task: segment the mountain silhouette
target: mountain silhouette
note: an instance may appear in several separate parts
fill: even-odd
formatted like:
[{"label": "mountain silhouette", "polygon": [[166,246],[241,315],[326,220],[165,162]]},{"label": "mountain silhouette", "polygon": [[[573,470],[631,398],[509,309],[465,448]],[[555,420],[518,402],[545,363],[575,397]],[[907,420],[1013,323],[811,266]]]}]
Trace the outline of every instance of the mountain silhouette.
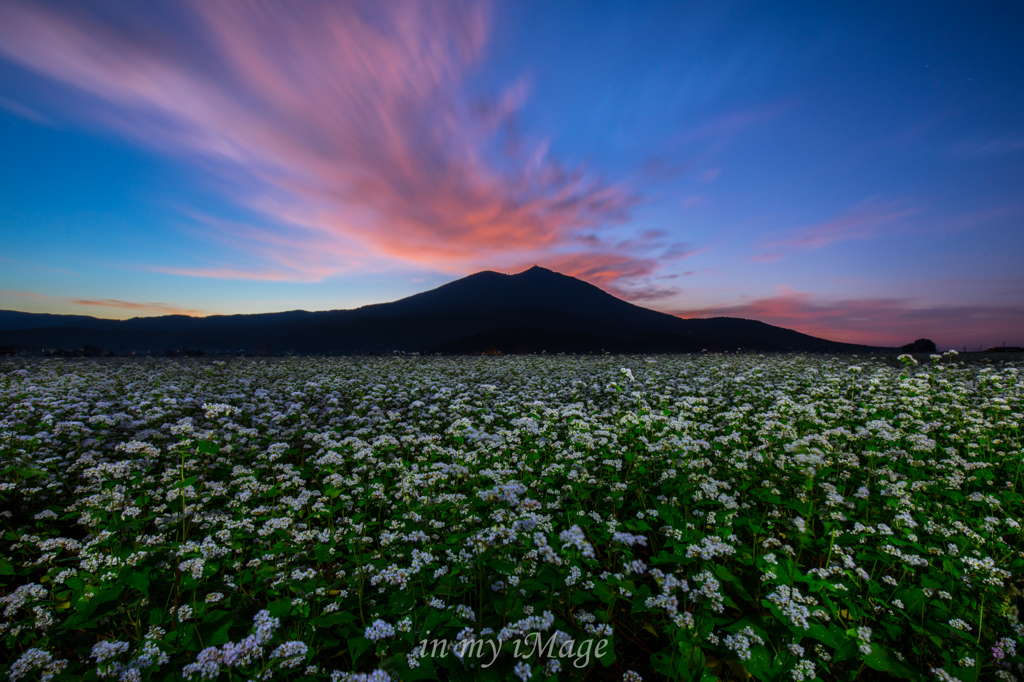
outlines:
[{"label": "mountain silhouette", "polygon": [[302,311],[196,318],[179,315],[112,320],[73,315],[49,315],[0,310],[0,347],[71,349],[89,345],[101,348],[136,350],[147,348],[158,355],[168,349],[202,349],[209,352],[238,351],[261,353],[346,353],[398,351],[436,353],[641,352],[759,351],[864,352],[893,350],[826,340],[752,320],[730,318],[684,319],[631,304],[578,279],[536,266],[513,276],[486,270],[401,300],[353,309],[315,312]]}]

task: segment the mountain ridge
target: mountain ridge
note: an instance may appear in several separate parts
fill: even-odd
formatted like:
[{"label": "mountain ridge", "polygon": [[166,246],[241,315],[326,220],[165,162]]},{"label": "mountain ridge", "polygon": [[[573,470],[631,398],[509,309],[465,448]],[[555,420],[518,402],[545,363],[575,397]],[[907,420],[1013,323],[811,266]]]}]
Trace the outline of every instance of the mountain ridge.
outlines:
[{"label": "mountain ridge", "polygon": [[399,351],[470,353],[493,352],[691,352],[713,350],[867,352],[893,349],[830,341],[758,321],[739,318],[681,318],[632,304],[576,278],[536,266],[514,275],[485,270],[396,301],[345,309],[312,312],[303,310],[199,317],[172,315],[113,320],[77,315],[58,315],[0,311],[0,346],[72,349],[87,345],[116,349],[179,350],[193,348],[211,351],[245,350],[257,352],[344,353]]}]

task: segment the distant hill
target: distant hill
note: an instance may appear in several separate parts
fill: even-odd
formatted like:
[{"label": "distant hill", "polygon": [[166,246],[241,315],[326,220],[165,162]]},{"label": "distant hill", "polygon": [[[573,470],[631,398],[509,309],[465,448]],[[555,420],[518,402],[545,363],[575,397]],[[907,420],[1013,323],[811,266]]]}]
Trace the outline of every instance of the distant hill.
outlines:
[{"label": "distant hill", "polygon": [[164,349],[277,353],[290,350],[300,353],[417,352],[476,353],[637,352],[764,351],[861,352],[894,350],[836,342],[751,320],[735,318],[684,319],[631,304],[578,279],[536,266],[513,276],[488,271],[477,273],[437,288],[390,303],[370,305],[355,309],[314,312],[301,311],[194,318],[180,315],[112,320],[80,316],[0,311],[0,346],[72,349],[90,345],[109,349],[148,350],[159,355]]}]

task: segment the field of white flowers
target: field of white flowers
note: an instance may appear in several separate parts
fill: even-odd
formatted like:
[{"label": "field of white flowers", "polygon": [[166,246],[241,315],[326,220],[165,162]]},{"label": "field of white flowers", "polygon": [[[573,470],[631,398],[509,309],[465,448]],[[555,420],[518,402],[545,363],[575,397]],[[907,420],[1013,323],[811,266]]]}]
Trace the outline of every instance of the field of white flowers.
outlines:
[{"label": "field of white flowers", "polygon": [[863,357],[758,356],[442,358],[12,361],[0,366],[0,674],[11,680],[276,679],[364,680],[469,679],[711,680],[1024,679],[1024,626],[1017,617],[1024,586],[1022,444],[1024,380],[1014,362],[966,365],[951,353],[915,364]]}]

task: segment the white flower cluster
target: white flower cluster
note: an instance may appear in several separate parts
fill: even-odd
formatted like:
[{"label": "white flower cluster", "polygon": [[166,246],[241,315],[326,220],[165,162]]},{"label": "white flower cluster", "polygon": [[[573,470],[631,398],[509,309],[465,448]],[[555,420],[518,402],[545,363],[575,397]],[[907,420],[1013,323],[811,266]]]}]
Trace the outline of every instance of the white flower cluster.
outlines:
[{"label": "white flower cluster", "polygon": [[625,563],[623,567],[623,573],[626,575],[636,574],[637,575],[643,575],[647,569],[646,563],[643,560],[637,559]]},{"label": "white flower cluster", "polygon": [[745,661],[749,660],[751,656],[750,647],[753,643],[763,645],[764,641],[761,637],[757,635],[751,627],[747,626],[736,632],[728,635],[724,638],[723,643],[726,648],[733,650],[741,661]]},{"label": "white flower cluster", "polygon": [[791,676],[794,682],[809,682],[815,679],[815,663],[811,660],[805,659],[801,659],[791,671]]},{"label": "white flower cluster", "polygon": [[724,610],[724,602],[720,583],[710,572],[705,570],[692,578],[699,586],[693,593],[695,597],[707,599],[710,603],[712,609],[721,614]]},{"label": "white flower cluster", "polygon": [[574,585],[578,582],[582,575],[582,573],[578,566],[574,565],[570,567],[570,571],[569,575],[565,579],[565,583],[568,587]]},{"label": "white flower cluster", "polygon": [[623,532],[614,532],[612,538],[612,542],[620,543],[631,547],[637,545],[645,547],[647,546],[647,538],[641,535],[635,535]]},{"label": "white flower cluster", "polygon": [[390,625],[385,621],[378,619],[365,629],[364,636],[371,641],[378,642],[386,638],[394,637],[396,633],[394,626]]},{"label": "white flower cluster", "polygon": [[41,585],[34,583],[29,583],[18,587],[11,593],[0,597],[0,604],[4,605],[3,616],[8,619],[13,618],[17,610],[22,608],[31,602],[42,600],[46,598],[49,594],[47,589]]},{"label": "white flower cluster", "polygon": [[238,413],[238,409],[233,406],[221,403],[205,403],[201,406],[205,413],[206,419],[214,419],[220,416],[229,416]]},{"label": "white flower cluster", "polygon": [[553,626],[555,618],[553,613],[549,611],[544,611],[542,616],[530,616],[510,624],[506,626],[498,633],[497,638],[499,642],[504,643],[520,636],[524,636],[532,632],[540,632],[548,630]]},{"label": "white flower cluster", "polygon": [[190,573],[193,579],[200,580],[202,576],[205,565],[204,559],[200,558],[192,558],[178,564],[178,570],[184,573]]},{"label": "white flower cluster", "polygon": [[273,659],[282,659],[279,664],[281,668],[289,669],[298,667],[302,662],[308,651],[308,647],[304,642],[292,640],[282,643],[271,652],[270,657]]},{"label": "white flower cluster", "polygon": [[254,634],[248,636],[238,643],[229,642],[220,647],[208,647],[200,652],[195,662],[184,666],[182,673],[190,680],[196,676],[205,680],[217,678],[222,668],[227,669],[247,666],[264,655],[263,647],[269,643],[280,624],[279,619],[271,617],[268,611],[262,610],[254,618]]},{"label": "white flower cluster", "polygon": [[720,556],[729,556],[735,554],[736,549],[714,537],[704,537],[698,544],[690,546],[687,550],[686,556],[691,558],[698,555],[702,560],[708,561]]},{"label": "white flower cluster", "polygon": [[98,664],[102,664],[114,659],[127,652],[130,646],[128,642],[114,641],[104,640],[94,645],[90,655]]},{"label": "white flower cluster", "polygon": [[969,556],[965,556],[960,559],[971,571],[982,575],[982,582],[986,584],[1000,587],[1004,587],[1004,581],[1011,577],[1010,572],[1000,568],[996,567],[994,560],[990,557],[985,557],[981,559],[977,559]]},{"label": "white flower cluster", "polygon": [[931,673],[941,682],[961,682],[961,680],[942,669],[931,668]]},{"label": "white flower cluster", "polygon": [[10,666],[8,674],[10,682],[16,682],[35,670],[40,670],[40,681],[49,682],[67,666],[68,660],[55,660],[49,652],[36,648],[29,648]]},{"label": "white flower cluster", "polygon": [[561,532],[559,536],[565,546],[576,547],[585,558],[594,558],[595,554],[592,545],[587,541],[584,533],[578,525],[573,525],[568,529]]},{"label": "white flower cluster", "polygon": [[870,654],[872,650],[870,645],[872,633],[872,629],[870,627],[862,626],[857,628],[856,632],[856,636],[858,643],[858,647],[861,653],[866,656]]},{"label": "white flower cluster", "polygon": [[93,646],[90,656],[97,664],[96,673],[99,677],[116,679],[120,682],[136,682],[141,679],[142,674],[169,662],[170,657],[157,646],[156,641],[164,635],[160,629],[151,629],[137,655],[126,663],[116,659],[123,658],[130,648],[130,644],[126,642],[106,640],[99,642]]},{"label": "white flower cluster", "polygon": [[784,585],[777,585],[775,590],[766,596],[767,600],[779,608],[782,614],[791,625],[804,629],[809,627],[809,619],[812,614],[807,605],[815,605],[817,601],[810,597],[804,597],[797,588]]},{"label": "white flower cluster", "polygon": [[388,673],[381,669],[377,669],[370,673],[350,673],[335,671],[331,674],[330,682],[394,682],[394,679]]},{"label": "white flower cluster", "polygon": [[536,550],[541,558],[548,563],[558,565],[562,565],[562,560],[549,545],[547,538],[543,533],[538,532],[533,534],[533,539]]}]

